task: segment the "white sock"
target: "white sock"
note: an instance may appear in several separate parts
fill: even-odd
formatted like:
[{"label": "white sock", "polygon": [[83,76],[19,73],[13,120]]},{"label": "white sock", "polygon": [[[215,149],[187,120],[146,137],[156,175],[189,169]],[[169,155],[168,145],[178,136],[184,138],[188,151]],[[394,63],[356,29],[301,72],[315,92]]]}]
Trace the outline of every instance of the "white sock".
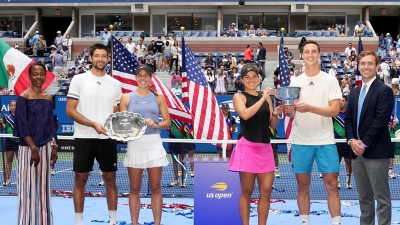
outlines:
[{"label": "white sock", "polygon": [[83,225],[83,213],[75,213],[76,225]]},{"label": "white sock", "polygon": [[301,223],[301,225],[309,225],[310,224],[310,220],[309,215],[300,215]]},{"label": "white sock", "polygon": [[111,225],[116,225],[117,212],[116,210],[114,211],[109,210],[110,222]]},{"label": "white sock", "polygon": [[341,223],[341,217],[340,216],[336,216],[332,218],[332,225],[340,225]]}]

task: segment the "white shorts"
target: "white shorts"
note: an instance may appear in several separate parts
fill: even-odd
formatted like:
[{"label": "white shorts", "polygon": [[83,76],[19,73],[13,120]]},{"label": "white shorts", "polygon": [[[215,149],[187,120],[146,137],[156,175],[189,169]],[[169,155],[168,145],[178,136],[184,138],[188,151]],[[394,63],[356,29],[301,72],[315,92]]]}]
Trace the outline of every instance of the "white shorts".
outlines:
[{"label": "white shorts", "polygon": [[399,78],[392,78],[391,84],[397,84],[398,86],[399,82]]}]

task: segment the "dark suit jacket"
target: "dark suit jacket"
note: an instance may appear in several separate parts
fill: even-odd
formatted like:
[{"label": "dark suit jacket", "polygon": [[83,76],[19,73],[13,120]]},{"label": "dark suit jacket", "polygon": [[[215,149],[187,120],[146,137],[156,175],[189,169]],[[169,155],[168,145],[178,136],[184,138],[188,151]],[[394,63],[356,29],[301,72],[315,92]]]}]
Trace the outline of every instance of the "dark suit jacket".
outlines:
[{"label": "dark suit jacket", "polygon": [[[363,157],[369,159],[373,159],[394,158],[394,150],[392,147],[388,127],[394,104],[394,96],[391,88],[378,80],[380,79],[375,79],[370,87],[363,103],[360,119],[359,128],[359,136],[363,143],[368,146],[365,150]],[[357,128],[357,120],[358,100],[362,86],[359,86],[351,92],[345,118],[345,131],[347,140],[354,139],[358,139],[356,130]],[[357,157],[351,150],[351,158],[355,158]]]}]

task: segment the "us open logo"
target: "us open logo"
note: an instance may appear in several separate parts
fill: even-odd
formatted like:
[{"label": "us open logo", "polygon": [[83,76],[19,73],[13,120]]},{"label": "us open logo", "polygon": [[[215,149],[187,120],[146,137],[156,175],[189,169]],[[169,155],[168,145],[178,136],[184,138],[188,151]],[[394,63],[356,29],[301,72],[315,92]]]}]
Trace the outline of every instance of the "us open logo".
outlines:
[{"label": "us open logo", "polygon": [[228,185],[224,182],[218,182],[211,186],[211,188],[216,190],[220,192],[212,192],[206,193],[206,198],[221,199],[228,199],[232,198],[233,192],[224,192],[228,189]]}]

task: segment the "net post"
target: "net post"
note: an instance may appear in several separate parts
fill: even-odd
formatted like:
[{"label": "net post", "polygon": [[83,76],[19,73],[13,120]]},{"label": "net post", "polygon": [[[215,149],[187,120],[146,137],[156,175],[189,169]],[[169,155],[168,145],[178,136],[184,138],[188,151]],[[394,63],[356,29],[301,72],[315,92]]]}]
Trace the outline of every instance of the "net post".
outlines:
[{"label": "net post", "polygon": [[[6,183],[6,176],[5,155],[5,143],[4,145],[5,138],[0,138],[2,150],[2,162],[3,175],[4,183]],[[1,123],[0,128],[0,130],[3,135],[3,128]]]},{"label": "net post", "polygon": [[228,143],[224,142],[222,144],[222,156],[225,160],[226,156],[226,152],[227,144]]}]

